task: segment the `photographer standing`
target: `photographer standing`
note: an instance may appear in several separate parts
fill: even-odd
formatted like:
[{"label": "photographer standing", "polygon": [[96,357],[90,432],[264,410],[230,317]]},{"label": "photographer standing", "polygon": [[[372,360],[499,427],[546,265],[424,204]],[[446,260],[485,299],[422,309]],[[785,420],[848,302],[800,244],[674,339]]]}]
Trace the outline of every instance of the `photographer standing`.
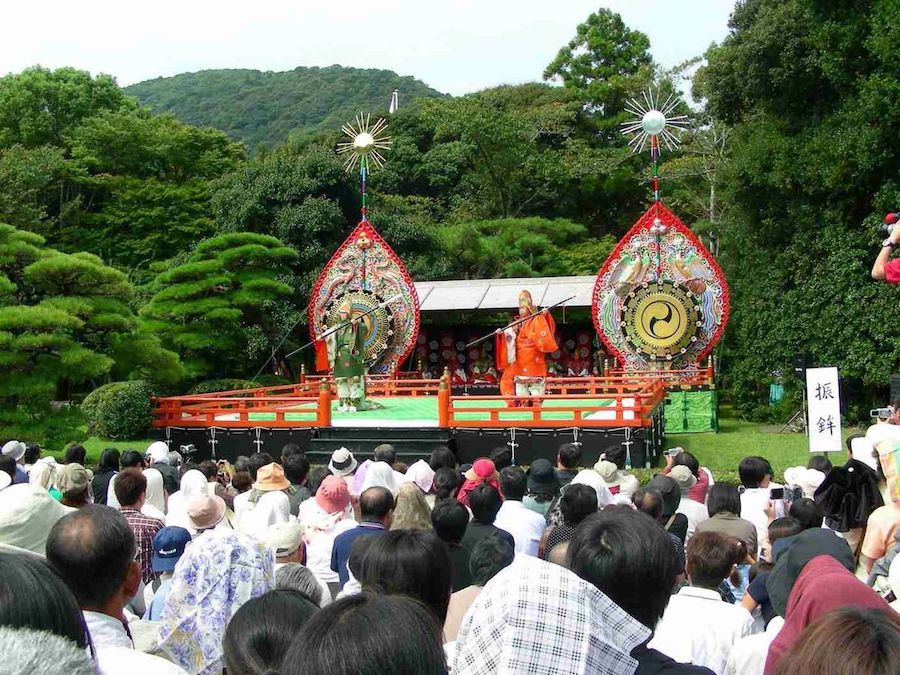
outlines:
[{"label": "photographer standing", "polygon": [[[885,280],[887,283],[896,284],[900,283],[900,258],[890,260],[894,247],[900,244],[900,224],[894,224],[892,221],[893,226],[887,239],[882,242],[882,247],[873,266],[871,274],[872,278],[876,280]],[[888,214],[886,221],[892,216],[896,214]]]}]

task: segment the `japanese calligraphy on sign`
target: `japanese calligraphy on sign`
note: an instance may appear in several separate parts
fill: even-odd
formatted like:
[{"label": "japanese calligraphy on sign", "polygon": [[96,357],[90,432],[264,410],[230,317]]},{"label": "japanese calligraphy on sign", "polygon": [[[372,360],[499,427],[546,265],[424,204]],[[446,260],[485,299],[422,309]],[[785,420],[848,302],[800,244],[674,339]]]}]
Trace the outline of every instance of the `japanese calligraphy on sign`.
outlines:
[{"label": "japanese calligraphy on sign", "polygon": [[840,452],[842,448],[842,440],[840,416],[839,379],[837,368],[829,367],[825,368],[810,368],[806,370],[808,414],[808,432],[810,452]]}]

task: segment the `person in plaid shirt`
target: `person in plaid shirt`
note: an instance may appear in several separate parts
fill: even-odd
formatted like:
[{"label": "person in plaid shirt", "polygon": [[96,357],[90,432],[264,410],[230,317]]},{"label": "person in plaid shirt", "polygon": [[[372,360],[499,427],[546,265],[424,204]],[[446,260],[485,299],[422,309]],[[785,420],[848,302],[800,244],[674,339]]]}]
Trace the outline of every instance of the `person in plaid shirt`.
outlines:
[{"label": "person in plaid shirt", "polygon": [[126,469],[119,473],[114,484],[115,495],[120,505],[120,510],[134,533],[136,544],[136,553],[135,560],[140,564],[142,580],[145,584],[149,584],[155,575],[152,569],[153,540],[157,533],[164,527],[164,523],[157,519],[145,516],[141,511],[146,496],[147,482],[140,469]]}]

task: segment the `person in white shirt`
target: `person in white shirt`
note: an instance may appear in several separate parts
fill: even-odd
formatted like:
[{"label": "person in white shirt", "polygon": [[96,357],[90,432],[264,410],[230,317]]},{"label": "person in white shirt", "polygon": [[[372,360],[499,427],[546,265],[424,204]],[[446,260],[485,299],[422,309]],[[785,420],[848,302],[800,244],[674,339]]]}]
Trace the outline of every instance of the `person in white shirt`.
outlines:
[{"label": "person in white shirt", "polygon": [[307,555],[307,567],[321,580],[330,584],[338,584],[339,574],[331,569],[332,550],[335,538],[340,534],[357,526],[353,518],[350,503],[350,494],[345,481],[340,477],[331,475],[325,478],[311,501],[316,505],[316,510],[309,513],[309,517],[301,522]]},{"label": "person in white shirt", "polygon": [[514,538],[516,555],[527,555],[534,556],[538,555],[540,541],[546,525],[544,518],[539,514],[525,507],[522,502],[527,489],[527,479],[525,473],[520,467],[510,466],[499,472],[501,489],[505,499],[494,521],[494,526],[509,532]]},{"label": "person in white shirt", "polygon": [[134,534],[126,519],[118,510],[102,505],[88,505],[62,518],[51,530],[46,547],[47,559],[59,573],[73,592],[83,614],[97,660],[99,674],[132,675],[145,672],[172,674],[185,672],[166,660],[136,651],[124,611],[125,606],[141,587],[141,569],[135,559],[136,545]]},{"label": "person in white shirt", "polygon": [[751,522],[755,526],[757,533],[757,541],[760,548],[756,551],[749,551],[750,555],[757,559],[765,552],[761,549],[766,539],[768,525],[770,521],[769,512],[774,509],[774,518],[785,516],[782,500],[770,500],[771,490],[784,487],[772,481],[774,471],[770,463],[764,457],[752,456],[743,459],[740,463],[738,469],[740,479],[744,489],[741,495],[741,510],[740,517]]},{"label": "person in white shirt", "polygon": [[676,512],[684,514],[688,521],[688,525],[686,537],[686,544],[693,536],[698,524],[708,519],[709,515],[706,505],[688,498],[688,493],[698,480],[687,466],[679,465],[673,467],[668,475],[678,484],[682,497]]},{"label": "person in white shirt", "polygon": [[776,615],[769,623],[764,632],[747,636],[738,641],[729,654],[725,669],[724,675],[763,675],[769,647],[776,637],[784,624],[784,618]]},{"label": "person in white shirt", "polygon": [[680,662],[704,666],[718,673],[723,673],[730,652],[738,641],[750,633],[753,620],[746,608],[723,601],[718,588],[734,568],[738,541],[716,532],[700,532],[692,538],[687,549],[686,573],[690,583],[671,598],[649,646]]}]

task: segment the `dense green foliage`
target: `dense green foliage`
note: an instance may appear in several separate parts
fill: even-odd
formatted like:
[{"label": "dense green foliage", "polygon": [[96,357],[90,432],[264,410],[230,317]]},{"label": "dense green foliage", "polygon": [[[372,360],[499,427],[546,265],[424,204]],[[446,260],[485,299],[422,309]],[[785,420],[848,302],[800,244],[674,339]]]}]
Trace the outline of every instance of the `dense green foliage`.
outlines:
[{"label": "dense green foliage", "polygon": [[183,375],[176,355],[163,349],[156,337],[143,331],[129,305],[132,289],[123,273],[105,265],[95,256],[85,253],[68,255],[47,247],[40,236],[0,223],[0,425],[16,427],[53,416],[51,401],[66,401],[81,386],[102,381],[109,376],[146,376],[163,383],[173,382]]},{"label": "dense green foliage", "polygon": [[[259,348],[265,349],[274,337],[277,327],[273,325],[269,306],[290,293],[291,287],[282,281],[289,273],[298,256],[294,250],[271,236],[241,232],[221,235],[205,240],[198,245],[184,263],[158,275],[151,288],[156,292],[140,312],[147,322],[147,327],[178,351],[191,375],[198,376],[208,373],[224,376],[245,372]],[[253,342],[262,335],[263,344]]]},{"label": "dense green foliage", "polygon": [[254,147],[263,146],[274,147],[284,143],[292,133],[320,129],[335,129],[361,110],[385,114],[394,88],[399,90],[404,104],[421,97],[439,97],[440,93],[412,77],[402,77],[391,71],[330,66],[325,68],[303,67],[284,72],[277,72],[240,69],[209,70],[150,80],[126,87],[125,91],[155,111],[170,112],[189,124],[214,127],[224,131],[232,138]]},{"label": "dense green foliage", "polygon": [[900,290],[872,282],[868,275],[883,234],[875,228],[883,213],[897,209],[900,199],[897,163],[900,152],[900,70],[895,50],[900,31],[900,6],[890,0],[859,0],[845,4],[819,0],[746,0],[738,4],[731,21],[731,36],[708,53],[708,65],[697,77],[698,92],[708,99],[710,111],[720,122],[733,125],[729,157],[722,168],[725,175],[723,201],[731,204],[732,212],[722,223],[722,251],[733,294],[734,308],[726,359],[736,400],[747,410],[763,400],[775,370],[787,373],[794,353],[809,352],[817,365],[838,365],[862,408],[868,407],[865,392],[874,398],[900,364],[900,341],[895,319]]},{"label": "dense green foliage", "polygon": [[81,405],[81,410],[87,423],[88,433],[112,440],[125,440],[144,437],[152,421],[152,406],[151,399],[153,392],[151,385],[142,379],[122,382],[113,382],[102,385],[86,396]]}]

